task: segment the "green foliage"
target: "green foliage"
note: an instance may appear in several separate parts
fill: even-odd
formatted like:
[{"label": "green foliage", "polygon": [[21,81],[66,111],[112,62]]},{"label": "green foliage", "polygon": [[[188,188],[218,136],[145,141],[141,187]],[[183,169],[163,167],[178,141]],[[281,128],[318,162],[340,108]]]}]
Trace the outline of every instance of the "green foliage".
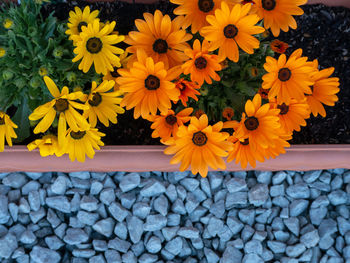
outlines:
[{"label": "green foliage", "polygon": [[[0,10],[0,47],[6,50],[6,55],[0,58],[0,110],[5,111],[11,106],[15,106],[17,110],[14,117],[14,121],[20,126],[18,130],[26,130],[19,134],[19,142],[29,136],[29,125],[28,116],[35,108],[53,99],[43,81],[43,74],[48,73],[46,74],[55,81],[60,90],[63,86],[68,86],[72,91],[75,86],[85,87],[83,85],[91,79],[96,78],[96,74],[91,70],[88,74],[84,74],[82,71],[78,70],[78,64],[71,63],[74,56],[72,43],[65,34],[66,26],[63,22],[59,22],[51,13],[47,18],[43,18],[40,12],[41,5],[32,0],[22,0],[20,5]],[[12,20],[14,24],[8,29],[2,26],[6,19]]]},{"label": "green foliage", "polygon": [[[262,83],[262,77],[265,73],[263,66],[266,56],[271,56],[274,54],[269,47],[269,42],[260,42],[260,48],[255,50],[254,54],[250,55],[241,51],[238,63],[227,60],[227,67],[216,73],[220,75],[220,81],[214,81],[211,85],[204,83],[200,89],[201,95],[198,102],[191,100],[190,106],[194,108],[203,110],[213,122],[224,120],[222,116],[222,112],[225,107],[230,107],[234,109],[235,115],[233,119],[240,120],[242,112],[244,111],[244,106],[247,99],[251,99],[258,91]],[[256,69],[257,75],[252,74],[252,69]]]}]

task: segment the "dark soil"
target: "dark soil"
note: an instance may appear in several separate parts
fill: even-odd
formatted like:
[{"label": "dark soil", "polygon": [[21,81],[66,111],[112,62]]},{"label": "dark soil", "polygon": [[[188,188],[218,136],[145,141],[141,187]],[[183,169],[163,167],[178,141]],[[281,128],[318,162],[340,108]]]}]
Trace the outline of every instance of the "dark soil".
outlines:
[{"label": "dark soil", "polygon": [[[279,39],[286,42],[291,46],[286,53],[289,53],[298,48],[302,48],[305,56],[308,56],[310,60],[317,58],[322,68],[335,67],[334,75],[340,78],[340,87],[339,100],[334,107],[326,107],[327,114],[326,118],[318,117],[312,117],[307,122],[307,126],[302,128],[300,132],[296,132],[293,137],[292,144],[350,144],[350,27],[350,9],[338,7],[328,7],[321,5],[309,5],[303,7],[305,14],[296,18],[299,29],[280,34]],[[172,10],[176,7],[165,0],[153,5],[135,4],[128,4],[117,1],[115,2],[89,4],[91,8],[100,10],[100,19],[105,20],[115,20],[117,24],[116,28],[121,34],[125,34],[134,29],[134,19],[143,18],[142,13],[147,12],[153,12],[157,9],[172,16]],[[106,128],[100,127],[101,131],[107,134],[103,139],[106,145],[133,145],[160,144],[158,139],[151,139],[150,123],[142,119],[134,120],[132,110],[118,117],[118,124]],[[68,18],[68,13],[76,5],[83,7],[88,4],[84,1],[71,1],[73,2],[47,5],[43,12],[47,13],[54,10],[56,15],[60,20]]]}]

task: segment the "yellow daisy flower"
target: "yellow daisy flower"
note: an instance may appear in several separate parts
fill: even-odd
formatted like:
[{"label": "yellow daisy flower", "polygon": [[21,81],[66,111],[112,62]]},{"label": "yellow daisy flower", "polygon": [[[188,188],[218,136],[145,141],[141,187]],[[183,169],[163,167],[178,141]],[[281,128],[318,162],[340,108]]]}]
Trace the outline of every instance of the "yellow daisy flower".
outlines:
[{"label": "yellow daisy flower", "polygon": [[208,124],[208,116],[204,114],[198,119],[195,117],[191,117],[191,121],[188,127],[183,125],[179,127],[177,134],[177,138],[169,141],[170,146],[163,151],[166,155],[176,154],[170,161],[171,164],[176,164],[181,162],[180,171],[185,171],[191,164],[191,170],[193,174],[197,174],[199,172],[202,177],[206,177],[208,172],[208,166],[214,169],[225,169],[226,165],[222,157],[226,157],[228,155],[228,151],[232,151],[232,143],[227,141],[229,134],[220,130],[223,128],[223,123],[219,122],[212,126]]},{"label": "yellow daisy flower", "polygon": [[0,58],[5,56],[6,54],[6,49],[5,49],[1,47],[0,48]]},{"label": "yellow daisy flower", "polygon": [[18,128],[18,126],[14,123],[12,121],[8,115],[4,112],[0,111],[0,152],[2,152],[4,151],[5,139],[6,137],[7,144],[10,146],[12,146],[12,138],[17,138],[17,136],[14,130],[14,128]]},{"label": "yellow daisy flower", "polygon": [[208,15],[206,19],[210,25],[202,28],[200,34],[212,44],[208,51],[219,49],[218,55],[221,62],[226,58],[238,63],[239,57],[239,53],[238,46],[244,51],[249,54],[253,54],[255,49],[259,48],[260,43],[258,39],[252,36],[252,35],[264,32],[264,28],[254,25],[259,21],[259,17],[254,14],[250,15],[248,14],[251,8],[250,3],[243,6],[238,4],[231,9],[228,6],[226,2],[221,2],[221,9],[216,9],[215,15]]},{"label": "yellow daisy flower", "polygon": [[44,136],[40,139],[38,139],[32,142],[27,145],[28,150],[31,151],[37,148],[39,148],[40,156],[44,157],[52,155],[56,155],[58,157],[62,156],[63,154],[58,145],[58,141],[57,136],[50,134]]},{"label": "yellow daisy flower", "polygon": [[277,96],[277,103],[280,104],[284,103],[288,106],[292,98],[301,101],[305,98],[304,94],[312,94],[310,87],[315,82],[311,80],[310,75],[314,70],[311,62],[307,62],[307,57],[301,57],[302,51],[303,50],[299,49],[292,53],[288,60],[287,59],[285,54],[281,54],[277,60],[269,56],[268,56],[264,65],[265,71],[269,72],[262,77],[263,80],[262,89],[270,89],[268,96],[269,100]]},{"label": "yellow daisy flower", "polygon": [[88,117],[91,127],[95,127],[97,123],[97,119],[107,127],[109,126],[109,122],[116,124],[117,122],[117,114],[121,114],[125,112],[125,110],[119,106],[122,98],[118,97],[124,94],[120,91],[110,92],[114,85],[114,80],[109,81],[105,80],[98,87],[95,81],[92,82],[92,87],[90,93],[87,97],[85,105],[89,107],[84,111],[83,115],[86,119]]},{"label": "yellow daisy flower", "polygon": [[183,52],[183,51],[190,46],[185,42],[191,39],[193,35],[187,34],[185,30],[180,29],[180,18],[175,18],[172,22],[168,15],[164,15],[157,9],[153,15],[149,13],[144,13],[145,20],[137,19],[135,20],[135,24],[138,30],[139,31],[133,31],[129,33],[124,42],[131,46],[125,50],[133,54],[130,59],[129,66],[136,60],[136,53],[138,49],[144,49],[147,55],[153,59],[155,63],[162,61],[167,69],[182,64],[187,58]]},{"label": "yellow daisy flower", "polygon": [[9,29],[13,26],[13,21],[10,19],[6,18],[3,23],[4,28]]},{"label": "yellow daisy flower", "polygon": [[[113,71],[108,71],[106,75],[104,77],[103,75],[103,80],[111,80],[115,81],[114,90],[114,91],[118,91],[119,90],[119,86],[116,81],[117,78],[120,77],[120,76],[118,72],[119,67],[114,66],[113,69]],[[119,56],[120,60],[121,68],[127,68],[127,65],[130,58],[130,56],[128,56],[128,52],[125,52]]]},{"label": "yellow daisy flower", "polygon": [[116,80],[120,87],[121,91],[126,93],[121,104],[122,107],[126,106],[127,110],[134,108],[134,118],[136,119],[142,116],[145,120],[149,114],[156,115],[158,109],[162,112],[167,112],[171,107],[171,100],[178,101],[180,92],[172,81],[180,75],[182,71],[180,66],[167,70],[165,68],[163,62],[154,63],[153,59],[147,56],[144,50],[140,49],[137,52],[138,62],[134,62],[132,67],[129,69],[121,69],[118,71],[121,76]]},{"label": "yellow daisy flower", "polygon": [[306,4],[307,0],[253,0],[255,4],[256,12],[260,19],[264,19],[264,27],[267,29],[271,28],[272,33],[276,38],[280,33],[280,28],[285,32],[289,31],[289,27],[293,29],[297,29],[297,24],[292,15],[301,15],[305,12],[298,6]]},{"label": "yellow daisy flower", "polygon": [[58,141],[61,146],[63,141],[63,136],[65,136],[67,122],[72,130],[77,131],[81,129],[87,129],[91,126],[84,117],[78,112],[74,109],[84,110],[88,107],[75,101],[75,100],[84,98],[84,94],[81,92],[77,92],[69,93],[68,87],[64,86],[60,92],[53,80],[47,76],[44,76],[44,81],[49,91],[54,98],[53,100],[47,103],[36,108],[29,116],[29,120],[33,121],[41,119],[41,120],[36,126],[34,130],[34,134],[42,133],[48,130],[51,125],[58,114],[59,118],[58,125]]},{"label": "yellow daisy flower", "polygon": [[82,32],[82,28],[83,26],[87,27],[89,25],[87,24],[92,24],[97,17],[99,13],[98,9],[93,11],[94,12],[90,12],[90,7],[86,6],[83,11],[78,7],[75,7],[75,13],[74,11],[70,11],[69,13],[68,24],[67,23],[68,29],[65,33],[69,35],[69,39],[72,40],[72,36],[78,36]]},{"label": "yellow daisy flower", "polygon": [[69,153],[69,157],[72,162],[76,159],[80,162],[85,162],[86,155],[91,159],[94,157],[95,153],[94,149],[100,150],[100,146],[102,146],[105,144],[101,141],[101,137],[105,136],[105,134],[100,132],[95,128],[89,128],[86,130],[80,130],[74,131],[69,128],[66,134],[64,147],[65,153]]},{"label": "yellow daisy flower", "polygon": [[114,46],[116,44],[124,40],[124,36],[119,36],[115,34],[110,34],[113,30],[115,26],[114,20],[111,24],[104,26],[101,30],[100,27],[99,20],[95,19],[93,23],[87,26],[82,28],[82,34],[72,36],[72,38],[76,43],[77,47],[74,49],[74,53],[78,55],[71,61],[76,62],[82,59],[79,65],[79,69],[83,71],[84,73],[88,72],[93,62],[95,69],[96,73],[106,75],[108,71],[113,71],[113,65],[120,67],[120,58],[115,54],[122,54],[124,51],[121,49]]},{"label": "yellow daisy flower", "polygon": [[44,67],[40,67],[39,70],[39,74],[40,76],[44,76],[48,75],[48,72],[46,68]]}]

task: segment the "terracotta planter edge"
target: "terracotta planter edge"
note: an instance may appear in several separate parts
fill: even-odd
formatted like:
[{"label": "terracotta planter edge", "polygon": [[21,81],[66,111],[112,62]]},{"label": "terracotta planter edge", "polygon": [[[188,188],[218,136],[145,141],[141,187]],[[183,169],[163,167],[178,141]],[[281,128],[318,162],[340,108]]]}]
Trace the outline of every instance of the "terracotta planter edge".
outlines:
[{"label": "terracotta planter edge", "polygon": [[[53,156],[45,157],[41,157],[38,150],[29,152],[25,146],[15,146],[13,147],[5,147],[5,151],[0,153],[0,172],[47,172],[51,171],[70,172],[84,171],[99,172],[107,172],[120,171],[131,172],[162,171],[166,172],[175,171],[179,171],[179,165],[171,165],[169,162],[172,156],[165,155],[163,152],[166,146],[105,146],[100,151],[96,151],[95,157],[92,159],[87,158],[84,164],[77,161],[71,162],[67,156],[57,157]],[[248,166],[247,169],[243,169],[238,165],[233,162],[227,164],[226,171],[257,170],[268,170],[272,171],[285,170],[296,170],[300,171],[341,168],[350,169],[350,145],[292,145],[290,148],[286,149],[286,153],[279,156],[274,159],[270,159],[262,163],[258,162],[255,168]]]}]

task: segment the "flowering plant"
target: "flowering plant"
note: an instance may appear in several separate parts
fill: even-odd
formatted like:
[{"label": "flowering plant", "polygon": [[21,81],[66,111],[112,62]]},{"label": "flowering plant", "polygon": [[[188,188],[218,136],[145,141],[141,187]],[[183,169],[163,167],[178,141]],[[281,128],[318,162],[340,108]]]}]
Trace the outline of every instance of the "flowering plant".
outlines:
[{"label": "flowering plant", "polygon": [[[201,176],[207,176],[208,168],[225,169],[224,156],[229,162],[234,160],[244,168],[249,164],[254,168],[257,160],[261,162],[285,152],[294,131],[299,131],[311,114],[325,116],[323,104],[333,106],[338,99],[336,95],[339,91],[339,79],[331,76],[335,68],[320,70],[317,60],[309,61],[302,53],[301,49],[294,50],[288,58],[284,53],[289,45],[276,39],[271,42],[267,38],[269,29],[276,38],[281,32],[298,27],[293,16],[304,14],[300,6],[308,0],[169,0],[177,6],[174,11],[175,19],[156,10],[154,14],[144,13],[144,19],[135,19],[136,30],[125,36],[120,35],[115,30],[115,21],[100,21],[97,10],[92,11],[87,7],[82,10],[77,7],[71,12],[66,32],[74,48],[75,57],[71,61],[79,63],[78,69],[85,73],[93,71],[101,75],[101,80],[92,81],[91,88],[76,90],[64,86],[61,90],[55,85],[63,79],[53,81],[50,74],[42,79],[53,99],[38,107],[29,115],[29,119],[38,122],[34,130],[34,134],[43,133],[44,137],[28,144],[29,151],[37,147],[43,156],[54,154],[60,156],[67,153],[71,160],[85,161],[85,155],[91,158],[103,143],[100,138],[104,136],[95,126],[99,122],[106,126],[117,123],[117,115],[133,109],[135,119],[141,117],[150,121],[150,126],[153,131],[152,136],[168,146],[163,153],[173,155],[170,163],[175,164],[180,163],[180,171],[186,170],[190,166],[193,173],[199,172]],[[15,136],[13,129],[17,127],[11,122],[6,114],[0,115],[0,147],[6,137],[8,144]],[[123,41],[129,45],[124,51],[118,44]],[[57,129],[49,129],[57,119]]]}]

